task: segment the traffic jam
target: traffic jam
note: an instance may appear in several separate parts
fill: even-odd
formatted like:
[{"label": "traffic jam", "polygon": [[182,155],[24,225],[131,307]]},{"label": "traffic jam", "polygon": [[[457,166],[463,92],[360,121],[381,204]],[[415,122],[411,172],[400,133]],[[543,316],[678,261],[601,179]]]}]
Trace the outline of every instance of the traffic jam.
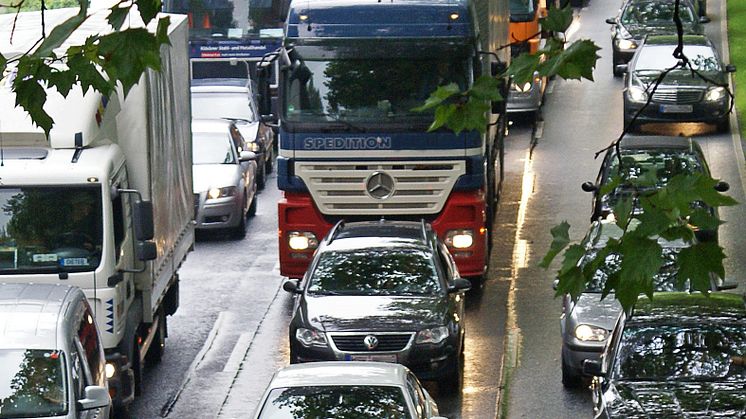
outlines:
[{"label": "traffic jam", "polygon": [[[158,33],[169,41],[160,49],[161,71],[146,70],[135,86],[106,95],[77,82],[66,93],[47,88],[45,109],[55,122],[48,134],[18,105],[11,64],[0,85],[0,418],[401,418],[592,417],[597,418],[746,417],[746,310],[743,214],[738,206],[719,206],[700,201],[682,203],[725,223],[690,224],[690,241],[652,235],[662,252],[650,293],[626,310],[612,291],[629,269],[620,254],[604,250],[652,216],[653,208],[635,205],[625,226],[616,219],[627,201],[639,202],[640,181],[649,193],[687,176],[713,177],[712,192],[743,202],[746,176],[730,78],[737,68],[729,62],[723,12],[726,0],[396,0],[384,2],[345,0],[201,0],[185,2],[166,0],[161,9],[171,20]],[[551,9],[572,8],[572,23],[562,36],[569,41],[590,38],[602,48],[592,83],[535,74],[524,83],[509,79],[504,68],[523,54],[539,55],[551,37],[541,25]],[[484,75],[500,80],[503,96],[485,107],[486,126],[478,130],[431,129],[440,112],[417,109],[448,85],[466,92]],[[44,12],[0,7],[0,54],[14,60],[38,48],[39,28],[68,24],[79,11],[62,1],[47,4]],[[556,261],[548,271],[536,266],[550,249],[550,227],[569,219],[580,256],[577,266],[594,272],[577,293],[564,293]],[[714,243],[726,250],[725,272],[709,273],[704,292],[678,271],[696,243]],[[104,7],[56,47],[62,51],[91,35],[114,32]],[[706,254],[695,260],[709,268]]]}]

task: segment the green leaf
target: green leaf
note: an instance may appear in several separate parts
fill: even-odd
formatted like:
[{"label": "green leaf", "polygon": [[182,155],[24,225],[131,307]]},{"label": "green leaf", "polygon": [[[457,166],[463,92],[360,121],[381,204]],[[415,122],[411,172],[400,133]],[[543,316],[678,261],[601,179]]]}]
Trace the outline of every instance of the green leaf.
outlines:
[{"label": "green leaf", "polygon": [[111,81],[120,81],[126,95],[129,91],[139,80],[145,70],[149,68],[157,71],[160,70],[160,49],[155,36],[143,28],[132,28],[124,31],[111,33],[99,38],[99,54],[104,57],[103,69]]},{"label": "green leaf", "polygon": [[451,83],[444,86],[440,86],[433,92],[430,95],[423,105],[413,108],[412,111],[421,112],[438,106],[455,95],[460,94],[460,89],[456,83]]},{"label": "green leaf", "polygon": [[710,212],[710,211],[703,208],[698,208],[693,211],[688,220],[690,224],[704,230],[711,230],[715,229],[720,225],[724,223],[721,220]]},{"label": "green leaf", "polygon": [[46,101],[47,95],[45,90],[35,78],[25,78],[17,77],[14,81],[13,86],[16,96],[16,105],[22,107],[29,115],[36,125],[43,129],[48,136],[53,124],[53,120],[43,108]]},{"label": "green leaf", "polygon": [[660,235],[663,239],[670,241],[681,240],[688,243],[693,243],[695,239],[694,231],[690,227],[686,226],[675,226],[661,232]]},{"label": "green leaf", "polygon": [[131,6],[122,6],[122,3],[118,3],[110,8],[110,13],[107,17],[107,20],[112,27],[116,30],[120,30],[131,10]]},{"label": "green leaf", "polygon": [[542,59],[540,54],[523,54],[511,59],[511,63],[507,70],[508,73],[516,84],[521,84],[526,83],[532,80],[536,71],[538,71]]},{"label": "green leaf", "polygon": [[162,4],[160,0],[134,0],[134,2],[137,6],[137,8],[144,23],[147,24],[153,19],[162,8]]},{"label": "green leaf", "polygon": [[720,278],[725,278],[723,262],[725,255],[722,248],[718,244],[711,242],[698,243],[690,247],[682,249],[677,259],[678,269],[678,280],[682,282],[689,279],[692,289],[706,293],[710,290],[711,284],[710,273]]},{"label": "green leaf", "polygon": [[166,16],[159,19],[156,31],[156,42],[160,45],[171,45],[168,34],[168,29],[170,25],[170,16]]},{"label": "green leaf", "polygon": [[578,266],[580,261],[585,254],[586,250],[583,246],[576,244],[568,246],[563,255],[563,259],[562,264],[558,272],[559,276],[561,276]]},{"label": "green leaf", "polygon": [[539,64],[541,74],[551,76],[556,74],[565,79],[580,79],[585,78],[593,82],[593,70],[599,57],[596,52],[601,49],[589,40],[581,40],[572,43],[569,47],[559,52],[554,56]]},{"label": "green leaf", "polygon": [[4,74],[7,66],[7,60],[5,56],[1,54],[0,55],[0,75]]},{"label": "green leaf", "polygon": [[539,266],[545,269],[548,269],[551,263],[556,256],[570,243],[569,232],[570,224],[566,221],[564,221],[558,225],[557,225],[550,230],[553,239],[550,248],[540,263]]},{"label": "green leaf", "polygon": [[114,82],[103,77],[99,70],[99,68],[81,54],[69,56],[67,63],[70,70],[77,75],[78,80],[84,93],[88,91],[88,89],[92,88],[106,95],[114,88]]},{"label": "green leaf", "polygon": [[552,7],[548,9],[547,17],[540,19],[541,28],[546,31],[557,32],[566,32],[573,21],[573,10],[569,5],[564,8],[560,9]]},{"label": "green leaf", "polygon": [[475,99],[490,101],[499,101],[503,99],[500,93],[500,83],[498,79],[490,76],[483,75],[477,78],[472,87],[468,92],[468,95]]},{"label": "green leaf", "polygon": [[444,104],[436,108],[433,122],[428,129],[428,133],[434,131],[438,129],[446,124],[450,117],[457,109],[456,105],[452,104]]},{"label": "green leaf", "polygon": [[561,270],[558,273],[558,284],[556,292],[557,296],[565,294],[569,294],[574,300],[585,290],[586,286],[585,278],[582,273],[581,269],[579,265],[580,261],[585,254],[585,249],[581,246],[576,244],[568,247],[564,254]]},{"label": "green leaf", "polygon": [[619,283],[615,290],[615,295],[625,310],[630,309],[636,302],[639,295],[643,293],[651,297],[654,291],[653,278],[659,271],[663,263],[661,246],[654,240],[626,235],[620,242],[620,253],[622,257],[619,273]]},{"label": "green leaf", "polygon": [[76,74],[72,71],[68,69],[68,70],[59,71],[59,70],[52,71],[47,81],[50,87],[55,87],[58,92],[64,97],[66,97],[74,84],[76,80]]},{"label": "green leaf", "polygon": [[40,58],[49,57],[55,49],[61,46],[79,26],[84,23],[87,18],[86,12],[87,8],[81,6],[80,13],[68,19],[55,27],[44,39],[44,40],[34,52],[30,55],[35,58]]},{"label": "green leaf", "polygon": [[613,212],[616,220],[616,224],[624,231],[627,227],[628,221],[632,215],[633,205],[633,198],[630,196],[625,196],[617,200],[617,201],[613,208]]}]

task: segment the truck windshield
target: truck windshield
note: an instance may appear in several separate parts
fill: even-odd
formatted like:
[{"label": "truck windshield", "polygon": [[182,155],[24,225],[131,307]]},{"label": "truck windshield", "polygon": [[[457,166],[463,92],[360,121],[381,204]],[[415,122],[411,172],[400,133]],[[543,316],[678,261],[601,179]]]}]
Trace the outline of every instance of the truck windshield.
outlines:
[{"label": "truck windshield", "polygon": [[432,120],[432,115],[413,111],[415,107],[420,106],[438,86],[455,83],[464,91],[469,85],[472,78],[471,61],[465,58],[460,60],[395,58],[381,58],[363,59],[297,59],[289,71],[284,82],[285,107],[284,112],[286,120],[292,122],[323,122],[344,120],[352,122],[368,122],[379,123],[383,120]]},{"label": "truck windshield", "polygon": [[32,418],[57,416],[66,414],[68,409],[67,394],[63,371],[63,357],[60,351],[32,349],[0,349],[0,418]]},{"label": "truck windshield", "polygon": [[102,202],[100,186],[65,187],[0,187],[0,273],[7,274],[92,271],[99,265],[102,249]]},{"label": "truck windshield", "polygon": [[281,36],[281,30],[290,0],[166,0],[164,4],[164,11],[174,13],[187,14],[190,31],[190,37],[194,39],[237,38],[264,36]]}]

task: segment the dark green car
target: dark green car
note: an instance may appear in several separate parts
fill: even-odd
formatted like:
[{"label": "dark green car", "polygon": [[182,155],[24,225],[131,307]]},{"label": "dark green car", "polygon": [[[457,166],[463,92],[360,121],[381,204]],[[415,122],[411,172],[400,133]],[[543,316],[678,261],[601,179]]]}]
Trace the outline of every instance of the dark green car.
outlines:
[{"label": "dark green car", "polygon": [[600,361],[586,361],[583,371],[595,377],[591,386],[595,418],[623,418],[627,419],[656,417],[679,418],[746,418],[746,304],[742,295],[716,292],[709,295],[684,293],[656,294],[652,301],[642,298],[638,302],[631,317],[621,313]]},{"label": "dark green car", "polygon": [[[677,36],[648,36],[627,66],[622,66],[627,73],[624,91],[624,122],[629,131],[635,131],[639,124],[650,122],[702,122],[716,124],[719,132],[729,131],[729,113],[731,105],[727,74],[735,71],[735,66],[723,64],[717,51],[710,40],[705,35],[686,35],[684,39],[684,55],[688,58],[693,70],[685,66],[681,66],[679,60],[673,57],[673,53],[677,46]],[[656,84],[661,74],[668,72],[656,88]],[[638,115],[632,126],[634,115]]]}]

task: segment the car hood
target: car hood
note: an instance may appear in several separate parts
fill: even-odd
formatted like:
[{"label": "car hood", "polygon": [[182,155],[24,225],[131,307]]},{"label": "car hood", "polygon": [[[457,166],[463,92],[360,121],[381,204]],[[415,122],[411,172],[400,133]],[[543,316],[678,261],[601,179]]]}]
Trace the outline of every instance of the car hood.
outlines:
[{"label": "car hood", "polygon": [[237,180],[239,176],[241,166],[237,164],[201,164],[197,165],[193,165],[193,190],[196,194],[204,192],[213,187],[224,187],[237,185]]},{"label": "car hood", "polygon": [[665,417],[688,418],[733,418],[746,416],[746,394],[743,390],[746,385],[746,381],[734,382],[632,382],[614,383],[605,394],[613,396],[607,400],[607,408],[611,418],[650,418]]},{"label": "car hood", "polygon": [[622,308],[618,301],[615,299],[613,294],[609,294],[605,299],[601,300],[601,293],[583,293],[574,305],[570,313],[570,317],[575,325],[586,324],[602,327],[607,330],[612,330]]},{"label": "car hood", "polygon": [[447,297],[357,296],[306,296],[301,303],[300,308],[303,312],[303,316],[314,327],[327,331],[362,331],[366,330],[389,331],[412,331],[446,324],[448,309]]},{"label": "car hood", "polygon": [[[683,87],[697,87],[706,88],[712,84],[695,75],[693,76],[691,71],[687,69],[677,69],[668,73],[658,88]],[[644,85],[653,85],[662,72],[657,70],[639,70],[634,72],[634,78]],[[720,84],[724,84],[724,78],[723,73],[716,71],[700,71],[699,73],[706,78]]]},{"label": "car hood", "polygon": [[255,142],[257,138],[257,134],[259,127],[259,123],[242,120],[235,120],[236,126],[241,134],[247,142]]},{"label": "car hood", "polygon": [[[625,24],[621,26],[628,32],[632,39],[642,40],[647,35],[669,35],[676,32],[676,26],[672,21],[669,25],[668,23],[654,25],[638,24]],[[693,23],[683,25],[684,34],[697,34],[701,33],[701,29],[699,29],[697,25]]]}]

